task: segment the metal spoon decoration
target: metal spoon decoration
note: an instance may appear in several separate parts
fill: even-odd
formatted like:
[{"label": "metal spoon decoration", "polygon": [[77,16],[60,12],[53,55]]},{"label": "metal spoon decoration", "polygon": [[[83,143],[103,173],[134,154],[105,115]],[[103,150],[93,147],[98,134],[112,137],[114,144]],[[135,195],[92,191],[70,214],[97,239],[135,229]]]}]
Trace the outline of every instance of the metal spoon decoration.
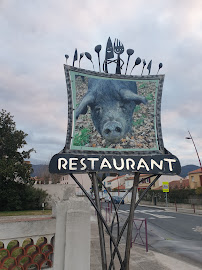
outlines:
[{"label": "metal spoon decoration", "polygon": [[130,74],[130,76],[135,66],[139,65],[141,63],[141,59],[138,57],[135,62],[135,64],[132,69]]},{"label": "metal spoon decoration", "polygon": [[141,76],[142,76],[144,68],[146,64],[146,62],[144,58],[143,60],[143,66]]},{"label": "metal spoon decoration", "polygon": [[151,69],[152,61],[151,59],[147,67],[147,68],[149,72],[148,73],[149,76],[150,74]]},{"label": "metal spoon decoration", "polygon": [[159,63],[159,68],[157,72],[157,76],[159,71],[163,66],[163,64],[161,63]]},{"label": "metal spoon decoration", "polygon": [[127,49],[128,58],[126,68],[125,75],[126,75],[129,61],[130,57],[134,52],[134,50],[132,49]]},{"label": "metal spoon decoration", "polygon": [[99,54],[101,50],[102,46],[101,45],[97,45],[95,48],[95,51],[98,55],[99,68],[99,72],[101,72],[100,63],[100,55]]},{"label": "metal spoon decoration", "polygon": [[80,53],[79,66],[80,69],[80,62],[84,55],[84,53]]},{"label": "metal spoon decoration", "polygon": [[91,61],[93,65],[93,70],[94,68],[94,64],[93,63],[91,54],[87,52],[85,52],[85,56]]},{"label": "metal spoon decoration", "polygon": [[73,68],[74,66],[75,61],[79,60],[78,59],[78,55],[77,50],[76,48],[75,51],[73,61]]},{"label": "metal spoon decoration", "polygon": [[66,65],[67,63],[67,61],[69,57],[69,55],[65,55],[66,61]]}]

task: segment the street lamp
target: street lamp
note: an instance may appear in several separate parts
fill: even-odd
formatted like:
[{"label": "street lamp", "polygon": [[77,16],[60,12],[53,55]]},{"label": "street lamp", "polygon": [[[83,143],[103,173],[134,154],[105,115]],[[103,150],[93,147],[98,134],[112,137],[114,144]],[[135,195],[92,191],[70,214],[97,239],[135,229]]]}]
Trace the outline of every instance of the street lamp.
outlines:
[{"label": "street lamp", "polygon": [[190,136],[185,138],[187,139],[191,139],[195,148],[196,153],[198,158],[201,170],[202,172],[202,167],[200,158],[195,144],[192,136],[191,135],[191,134],[188,129],[188,132]]}]

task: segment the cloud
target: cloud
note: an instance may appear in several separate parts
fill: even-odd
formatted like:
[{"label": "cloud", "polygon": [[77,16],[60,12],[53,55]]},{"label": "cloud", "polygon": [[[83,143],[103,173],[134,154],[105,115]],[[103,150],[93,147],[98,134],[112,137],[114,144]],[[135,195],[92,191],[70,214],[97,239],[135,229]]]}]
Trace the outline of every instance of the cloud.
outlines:
[{"label": "cloud", "polygon": [[[198,0],[193,1],[185,0],[174,1],[146,0],[131,0],[124,2],[120,0],[104,0],[100,2],[91,0],[81,1],[66,0],[32,1],[5,0],[0,2],[0,29],[1,33],[0,48],[0,106],[13,114],[18,127],[28,133],[28,143],[37,150],[37,154],[33,154],[33,160],[47,160],[50,154],[61,150],[64,145],[67,125],[67,95],[63,67],[65,53],[70,56],[68,62],[71,66],[75,48],[77,48],[79,53],[87,51],[91,53],[96,70],[98,70],[98,62],[94,47],[98,44],[102,44],[101,57],[101,63],[104,59],[106,42],[110,35],[113,40],[118,37],[125,46],[125,51],[129,48],[134,49],[135,53],[131,58],[128,68],[129,72],[138,56],[146,60],[147,65],[152,58],[152,74],[156,74],[159,63],[163,62],[163,67],[160,73],[166,73],[162,101],[162,126],[165,144],[168,149],[181,158],[184,164],[192,162],[197,165],[197,160],[195,160],[191,142],[183,140],[188,128],[196,139],[200,155],[202,156],[201,127],[201,101],[202,97],[201,80],[202,69],[201,65],[202,51],[202,19],[201,14],[202,2]],[[81,67],[92,70],[92,63],[84,57],[81,62]],[[134,68],[133,75],[141,74],[142,64]],[[128,59],[125,52],[122,56],[125,63]],[[110,72],[114,73],[115,65],[111,64]],[[145,68],[144,75],[148,72]]]}]

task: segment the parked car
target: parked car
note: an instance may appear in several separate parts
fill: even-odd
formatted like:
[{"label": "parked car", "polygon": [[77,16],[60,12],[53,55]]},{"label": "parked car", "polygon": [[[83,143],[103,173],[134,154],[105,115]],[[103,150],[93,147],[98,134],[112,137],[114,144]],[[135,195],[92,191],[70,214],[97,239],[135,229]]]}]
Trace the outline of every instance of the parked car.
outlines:
[{"label": "parked car", "polygon": [[111,202],[111,198],[108,196],[107,196],[104,198],[105,202]]},{"label": "parked car", "polygon": [[[121,202],[121,204],[124,204],[124,200],[122,200],[122,197],[119,196],[112,196],[113,200],[115,204],[119,204]],[[121,200],[122,200],[122,201]]]}]

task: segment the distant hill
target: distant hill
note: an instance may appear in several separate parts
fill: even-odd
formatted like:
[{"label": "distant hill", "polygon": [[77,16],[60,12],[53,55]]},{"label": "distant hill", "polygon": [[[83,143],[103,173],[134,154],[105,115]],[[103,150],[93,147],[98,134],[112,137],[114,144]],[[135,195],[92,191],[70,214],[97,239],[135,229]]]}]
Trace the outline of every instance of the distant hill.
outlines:
[{"label": "distant hill", "polygon": [[186,166],[182,166],[182,170],[181,171],[180,176],[184,178],[184,177],[188,176],[188,173],[201,167],[194,165],[184,165]]},{"label": "distant hill", "polygon": [[[39,165],[32,165],[34,171],[31,175],[32,177],[36,176],[40,176],[41,172],[47,171],[48,167],[48,165],[41,164]],[[181,171],[180,176],[184,178],[185,177],[187,176],[189,172],[195,170],[199,168],[199,166],[193,165],[184,165],[186,166],[182,166],[182,170]],[[123,175],[127,173],[124,172],[119,172],[119,175]],[[98,176],[99,174],[100,178],[102,178],[102,174],[104,173],[98,173]],[[105,173],[105,176],[109,176],[111,174],[109,173]]]},{"label": "distant hill", "polygon": [[32,165],[33,170],[34,170],[32,174],[31,173],[31,177],[40,176],[42,172],[46,171],[48,169],[48,165],[45,165],[41,164],[39,165]]}]

